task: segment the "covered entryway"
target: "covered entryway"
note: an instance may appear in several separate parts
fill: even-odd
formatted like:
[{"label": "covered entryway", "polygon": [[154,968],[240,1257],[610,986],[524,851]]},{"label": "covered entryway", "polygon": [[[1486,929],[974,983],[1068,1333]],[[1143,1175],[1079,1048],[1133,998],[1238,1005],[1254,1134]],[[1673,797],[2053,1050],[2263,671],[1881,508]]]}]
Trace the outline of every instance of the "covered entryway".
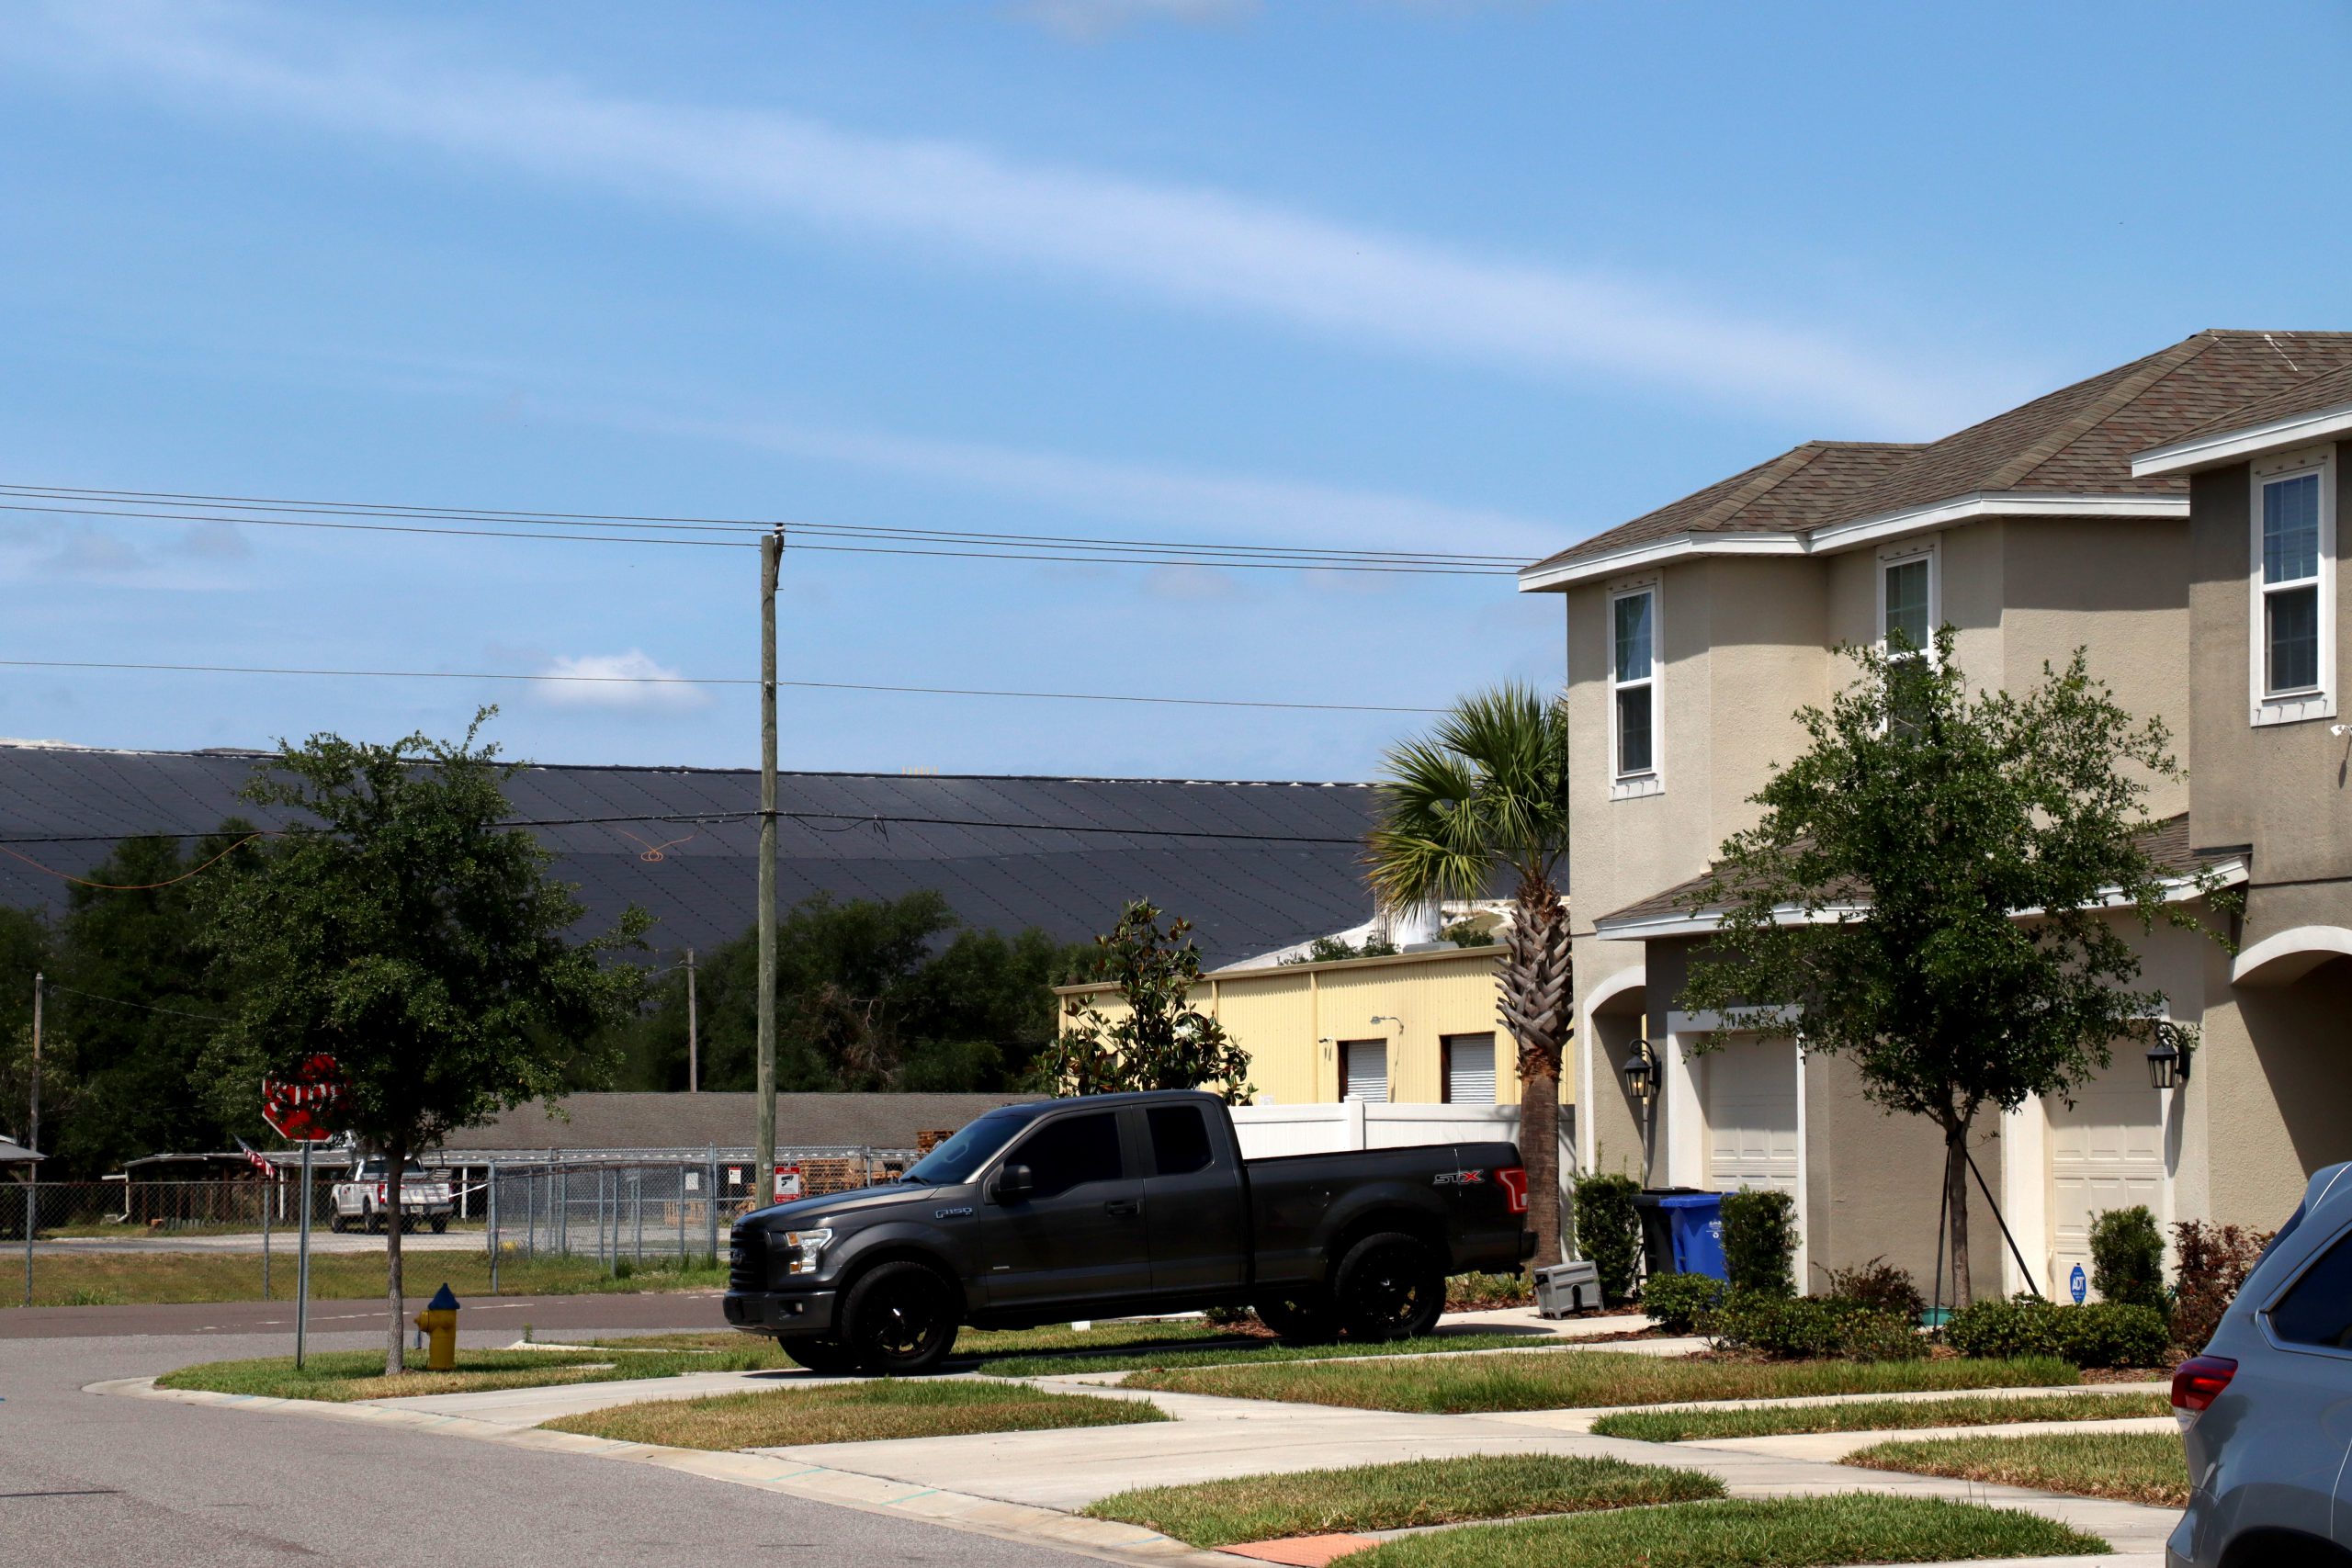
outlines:
[{"label": "covered entryway", "polygon": [[2169,1217],[2165,1188],[2165,1170],[2163,1096],[2151,1084],[2143,1051],[2126,1043],[2116,1047],[2110,1066],[2075,1091],[2072,1107],[2055,1100],[2045,1102],[2049,1141],[2050,1294],[2064,1300],[2072,1269],[2078,1263],[2090,1274],[2089,1231],[2098,1213],[2143,1204],[2162,1225]]},{"label": "covered entryway", "polygon": [[1771,1189],[1797,1194],[1800,1165],[1799,1085],[1795,1042],[1786,1037],[1738,1036],[1722,1049],[1698,1057],[1706,1126],[1706,1188],[1724,1191]]}]

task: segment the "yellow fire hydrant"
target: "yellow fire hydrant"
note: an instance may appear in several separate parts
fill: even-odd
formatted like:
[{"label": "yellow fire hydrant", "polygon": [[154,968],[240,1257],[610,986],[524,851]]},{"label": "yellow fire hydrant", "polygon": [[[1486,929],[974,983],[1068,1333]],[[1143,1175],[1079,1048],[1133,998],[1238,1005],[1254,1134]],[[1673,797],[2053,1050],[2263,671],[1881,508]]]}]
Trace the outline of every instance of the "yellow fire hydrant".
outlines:
[{"label": "yellow fire hydrant", "polygon": [[414,1319],[415,1326],[426,1335],[428,1346],[427,1370],[440,1371],[455,1370],[458,1319],[460,1303],[445,1282]]}]

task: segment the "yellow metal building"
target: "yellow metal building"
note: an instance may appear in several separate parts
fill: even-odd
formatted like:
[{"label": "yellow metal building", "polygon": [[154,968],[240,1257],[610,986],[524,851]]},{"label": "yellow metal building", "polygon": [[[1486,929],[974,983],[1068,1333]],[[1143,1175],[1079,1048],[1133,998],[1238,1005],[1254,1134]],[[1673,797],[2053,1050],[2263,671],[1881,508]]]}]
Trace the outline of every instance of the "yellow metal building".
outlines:
[{"label": "yellow metal building", "polygon": [[[1217,1018],[1250,1057],[1250,1079],[1261,1104],[1329,1103],[1350,1099],[1412,1103],[1518,1104],[1520,1098],[1511,1038],[1498,1025],[1496,976],[1505,952],[1498,945],[1224,971],[1204,976],[1193,992],[1193,1006]],[[1080,999],[1114,1021],[1125,1009],[1115,986],[1102,983],[1056,988],[1058,998]],[[1564,1074],[1561,1100],[1570,1104],[1574,1094]]]}]

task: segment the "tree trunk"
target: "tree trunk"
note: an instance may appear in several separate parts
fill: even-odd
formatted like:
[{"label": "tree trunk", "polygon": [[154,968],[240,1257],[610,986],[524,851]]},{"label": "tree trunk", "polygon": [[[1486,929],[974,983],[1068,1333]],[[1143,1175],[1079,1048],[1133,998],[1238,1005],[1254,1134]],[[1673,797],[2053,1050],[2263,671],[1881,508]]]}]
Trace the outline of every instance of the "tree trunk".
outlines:
[{"label": "tree trunk", "polygon": [[1970,1305],[1973,1300],[1973,1275],[1969,1248],[1967,1172],[1967,1137],[1971,1122],[1956,1116],[1947,1117],[1944,1183],[1953,1280],[1953,1308]]},{"label": "tree trunk", "polygon": [[404,1297],[402,1269],[403,1210],[403,1179],[406,1150],[387,1150],[387,1167],[385,1219],[387,1235],[388,1293],[390,1313],[386,1374],[404,1371]]},{"label": "tree trunk", "polygon": [[1567,1021],[1570,956],[1566,909],[1554,887],[1540,879],[1529,878],[1518,888],[1516,913],[1508,935],[1506,961],[1499,975],[1498,1014],[1518,1044],[1517,1066],[1521,1088],[1520,1148],[1528,1180],[1530,1222],[1537,1236],[1534,1262],[1539,1268],[1561,1260],[1563,1230],[1558,1155],[1558,1093],[1563,1043],[1571,1032]]}]

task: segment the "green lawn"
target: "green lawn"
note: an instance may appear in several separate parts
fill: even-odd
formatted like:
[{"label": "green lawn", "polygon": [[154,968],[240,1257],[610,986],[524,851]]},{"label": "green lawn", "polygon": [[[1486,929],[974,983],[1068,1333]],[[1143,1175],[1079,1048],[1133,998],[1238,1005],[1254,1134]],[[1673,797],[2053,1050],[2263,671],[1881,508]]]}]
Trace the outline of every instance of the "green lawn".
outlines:
[{"label": "green lawn", "polygon": [[1708,1410],[1626,1411],[1601,1416],[1592,1427],[1596,1435],[1663,1442],[1789,1434],[1871,1431],[1939,1427],[1990,1426],[2037,1421],[2087,1421],[2169,1415],[2171,1408],[2166,1393],[2148,1391],[2121,1393],[2087,1393],[2015,1398],[1968,1397],[1919,1401],[1869,1401],[1833,1405]]},{"label": "green lawn", "polygon": [[628,1404],[542,1423],[546,1428],[639,1443],[715,1450],[1155,1422],[1169,1418],[1148,1402],[1052,1393],[1020,1385],[968,1381],[888,1381],[798,1387]]},{"label": "green lawn", "polygon": [[2186,1506],[2190,1490],[2182,1444],[2175,1433],[2084,1432],[1891,1441],[1866,1449],[1844,1461],[1849,1464],[2174,1507]]},{"label": "green lawn", "polygon": [[[51,1250],[36,1252],[33,1305],[98,1305],[261,1301],[262,1262],[259,1253],[82,1253]],[[501,1295],[724,1289],[727,1279],[723,1264],[682,1269],[649,1263],[626,1278],[614,1278],[593,1257],[506,1257],[501,1260]],[[485,1251],[409,1251],[404,1258],[404,1277],[411,1293],[425,1297],[445,1281],[462,1300],[489,1294],[489,1259]],[[362,1253],[314,1253],[311,1260],[313,1301],[382,1299],[386,1286],[385,1255],[379,1250]],[[292,1303],[298,1262],[290,1244],[271,1258],[272,1298]],[[10,1290],[0,1305],[23,1305],[21,1292]]]},{"label": "green lawn", "polygon": [[1811,1568],[1815,1565],[1917,1562],[1998,1557],[2079,1555],[2108,1551],[2109,1543],[2035,1515],[1935,1499],[1850,1494],[1826,1497],[1711,1502],[1443,1530],[1405,1537],[1345,1560],[1350,1568]]},{"label": "green lawn", "polygon": [[624,1353],[591,1350],[458,1350],[457,1370],[447,1373],[419,1371],[424,1354],[413,1352],[412,1370],[393,1377],[384,1376],[385,1356],[381,1351],[336,1351],[311,1354],[299,1373],[290,1357],[211,1362],[183,1368],[157,1379],[160,1387],[335,1402],[672,1376],[688,1372],[752,1371],[791,1365],[772,1344],[739,1335],[743,1343],[724,1350]]},{"label": "green lawn", "polygon": [[1162,1337],[1163,1344],[1122,1354],[1103,1354],[1107,1347],[1087,1347],[1088,1336],[1073,1336],[1069,1352],[1059,1354],[1004,1353],[972,1343],[978,1336],[959,1337],[956,1354],[960,1358],[972,1349],[987,1357],[978,1370],[1000,1377],[1037,1377],[1085,1371],[1137,1371],[1228,1366],[1249,1367],[1373,1357],[1396,1357],[1501,1349],[1553,1348],[1559,1343],[1539,1334],[1498,1333],[1442,1333],[1408,1341],[1367,1342],[1343,1341],[1317,1345],[1288,1345],[1262,1337],[1204,1336],[1205,1344]]},{"label": "green lawn", "polygon": [[1432,1414],[1636,1405],[1770,1397],[2073,1384],[2080,1380],[2077,1369],[2050,1358],[1886,1362],[1750,1362],[1666,1358],[1595,1350],[1555,1350],[1538,1354],[1426,1358],[1368,1362],[1196,1368],[1136,1373],[1125,1382],[1128,1388]]},{"label": "green lawn", "polygon": [[1607,1459],[1535,1455],[1469,1457],[1249,1477],[1198,1484],[1142,1489],[1106,1497],[1082,1511],[1091,1517],[1137,1524],[1202,1548],[1310,1534],[1374,1530],[1689,1501],[1723,1496],[1721,1483],[1699,1472]]}]

